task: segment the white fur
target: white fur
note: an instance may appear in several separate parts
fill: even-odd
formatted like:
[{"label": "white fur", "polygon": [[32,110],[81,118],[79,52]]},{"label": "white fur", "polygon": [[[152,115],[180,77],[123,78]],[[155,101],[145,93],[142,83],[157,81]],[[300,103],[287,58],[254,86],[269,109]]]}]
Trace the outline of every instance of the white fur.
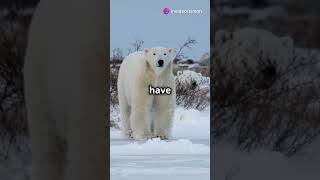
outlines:
[{"label": "white fur", "polygon": [[24,69],[25,87],[25,93],[31,140],[32,158],[32,180],[86,180],[90,179],[99,180],[107,179],[107,154],[105,110],[105,100],[104,95],[105,84],[104,69],[107,56],[108,15],[107,1],[97,0],[42,0],[36,11],[31,25]]},{"label": "white fur", "polygon": [[183,71],[178,71],[177,74],[176,80],[178,83],[182,83],[184,85],[190,85],[194,82],[198,83],[197,84],[197,85],[201,84],[203,80],[203,76],[199,73],[189,70],[185,70]]},{"label": "white fur", "polygon": [[[120,67],[118,81],[118,92],[120,109],[120,113],[122,124],[122,131],[124,135],[128,137],[132,136],[134,139],[141,140],[147,139],[153,137],[159,137],[165,139],[169,138],[171,134],[172,122],[175,105],[175,100],[176,96],[175,91],[175,83],[172,71],[172,50],[167,48],[157,47],[155,48],[145,49],[144,52],[135,52],[126,57]],[[169,87],[173,90],[171,95],[149,95],[149,85],[156,87]],[[157,63],[161,58],[164,62],[164,67],[158,67]]]}]

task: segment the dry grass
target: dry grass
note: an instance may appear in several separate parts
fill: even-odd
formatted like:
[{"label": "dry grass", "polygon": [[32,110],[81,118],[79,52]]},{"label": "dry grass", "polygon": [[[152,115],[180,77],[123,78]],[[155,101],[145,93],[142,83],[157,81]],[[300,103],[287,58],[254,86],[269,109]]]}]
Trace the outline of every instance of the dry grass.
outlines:
[{"label": "dry grass", "polygon": [[[259,59],[264,62],[261,68],[242,66],[234,67],[228,64],[221,65],[220,60],[215,58],[212,67],[214,81],[210,84],[214,92],[212,95],[212,114],[213,124],[212,131],[215,142],[226,140],[234,142],[240,149],[249,150],[261,147],[266,147],[272,150],[281,152],[289,156],[293,155],[320,134],[320,94],[318,90],[320,86],[318,79],[318,74],[315,66],[318,62],[313,56],[301,57],[295,56],[290,59],[287,67],[279,69],[267,59]],[[243,69],[240,72],[239,68]]]},{"label": "dry grass", "polygon": [[23,68],[27,34],[27,23],[24,18],[12,16],[1,20],[0,25],[0,103],[0,157],[8,158],[9,154],[11,148],[20,148],[20,144],[16,143],[18,136],[24,136],[28,135],[27,128],[26,109],[25,108],[23,88],[23,74],[22,70]]}]

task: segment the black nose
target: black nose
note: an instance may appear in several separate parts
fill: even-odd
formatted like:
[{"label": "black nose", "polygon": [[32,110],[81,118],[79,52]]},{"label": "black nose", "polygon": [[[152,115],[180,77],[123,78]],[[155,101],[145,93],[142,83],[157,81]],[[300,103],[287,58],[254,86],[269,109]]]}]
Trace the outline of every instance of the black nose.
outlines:
[{"label": "black nose", "polygon": [[163,66],[164,62],[163,60],[159,60],[158,62],[159,66]]}]

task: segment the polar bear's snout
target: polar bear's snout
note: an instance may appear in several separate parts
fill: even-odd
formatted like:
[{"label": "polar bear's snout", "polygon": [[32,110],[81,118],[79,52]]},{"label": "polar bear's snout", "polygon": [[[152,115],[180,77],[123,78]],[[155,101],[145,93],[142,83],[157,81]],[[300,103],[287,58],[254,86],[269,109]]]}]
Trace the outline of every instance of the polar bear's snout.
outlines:
[{"label": "polar bear's snout", "polygon": [[164,62],[161,58],[159,61],[158,59],[158,65],[159,67],[163,67]]}]

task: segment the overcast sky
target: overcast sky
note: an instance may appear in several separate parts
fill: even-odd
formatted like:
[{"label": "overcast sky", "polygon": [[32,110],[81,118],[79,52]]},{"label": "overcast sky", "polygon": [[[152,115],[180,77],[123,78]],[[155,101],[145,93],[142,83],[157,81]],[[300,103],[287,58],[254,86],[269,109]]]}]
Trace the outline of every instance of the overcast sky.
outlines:
[{"label": "overcast sky", "polygon": [[[132,43],[136,40],[142,40],[145,42],[142,48],[149,47],[161,46],[170,47],[176,49],[189,37],[195,39],[198,43],[194,45],[192,50],[186,50],[186,55],[195,60],[199,59],[205,52],[209,52],[210,44],[210,11],[209,0],[111,0],[111,30],[110,34],[111,42],[111,53],[113,48],[120,48],[124,50],[124,54],[126,55],[131,42]],[[174,14],[170,13],[166,16],[163,12],[163,7],[167,7],[171,9],[197,9],[202,10],[202,14]]]}]

